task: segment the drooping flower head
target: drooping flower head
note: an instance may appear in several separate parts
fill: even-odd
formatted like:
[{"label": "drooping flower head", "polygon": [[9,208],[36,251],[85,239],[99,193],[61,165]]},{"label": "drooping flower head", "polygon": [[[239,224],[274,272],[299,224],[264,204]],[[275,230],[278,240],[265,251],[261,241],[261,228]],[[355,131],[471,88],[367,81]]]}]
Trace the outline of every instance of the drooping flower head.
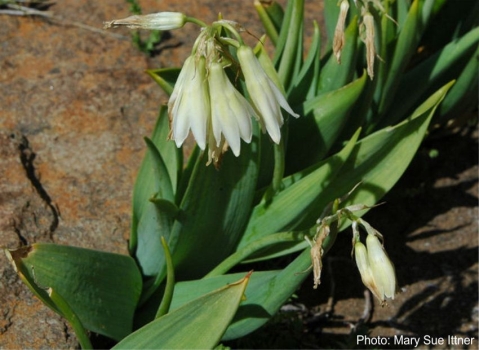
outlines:
[{"label": "drooping flower head", "polygon": [[[280,129],[283,123],[282,109],[297,118],[280,89],[265,72],[251,48],[245,45],[239,33],[245,30],[237,23],[232,21],[222,20],[214,22],[209,26],[198,20],[175,12],[162,12],[144,16],[134,16],[105,23],[106,28],[121,26],[134,28],[168,30],[182,27],[187,21],[200,25],[202,29],[193,47],[191,55],[186,60],[176,82],[168,103],[168,112],[170,123],[169,139],[174,141],[178,147],[182,146],[191,131],[200,149],[205,150],[208,146],[208,164],[212,162],[216,165],[220,162],[223,153],[230,147],[235,156],[239,156],[242,142],[251,143],[253,129],[250,118],[254,117],[260,124],[263,132],[268,132],[274,142],[279,144],[281,136]],[[244,77],[249,100],[241,93],[237,83],[229,78],[226,69],[231,71],[230,77]],[[229,50],[232,46],[236,50]]]},{"label": "drooping flower head", "polygon": [[[280,128],[283,123],[282,108],[295,117],[299,116],[293,112],[280,90],[266,74],[251,48],[238,41],[240,37],[236,30],[240,27],[229,21],[221,20],[203,29],[195,44],[192,55],[187,59],[178,79],[168,104],[171,129],[170,137],[179,146],[183,145],[190,128],[202,151],[208,145],[208,162],[218,163],[222,154],[229,146],[235,156],[240,156],[241,140],[247,143],[252,141],[252,129],[251,118],[258,120],[264,132],[267,131],[275,143],[279,143],[281,137]],[[226,73],[227,68],[236,76],[243,74],[251,104],[239,91]],[[237,39],[218,37],[222,29],[230,30]],[[228,45],[236,46],[238,63],[229,51]],[[189,106],[181,106],[187,102]]]},{"label": "drooping flower head", "polygon": [[[397,288],[397,284],[395,270],[393,265],[386,253],[384,248],[378,237],[379,233],[375,230],[366,222],[360,219],[359,221],[364,228],[369,232],[366,239],[366,247],[359,239],[359,234],[354,237],[354,253],[357,266],[364,284],[378,299],[383,306],[386,302],[386,299],[394,299]],[[357,222],[353,222],[353,232],[356,230]]]},{"label": "drooping flower head", "polygon": [[300,117],[290,107],[281,91],[269,77],[263,69],[259,61],[250,47],[243,45],[239,47],[237,54],[239,62],[244,75],[247,89],[254,106],[258,112],[260,118],[259,121],[262,128],[266,130],[276,144],[278,145],[281,137],[280,128],[283,124],[283,118],[280,107],[294,117]]}]

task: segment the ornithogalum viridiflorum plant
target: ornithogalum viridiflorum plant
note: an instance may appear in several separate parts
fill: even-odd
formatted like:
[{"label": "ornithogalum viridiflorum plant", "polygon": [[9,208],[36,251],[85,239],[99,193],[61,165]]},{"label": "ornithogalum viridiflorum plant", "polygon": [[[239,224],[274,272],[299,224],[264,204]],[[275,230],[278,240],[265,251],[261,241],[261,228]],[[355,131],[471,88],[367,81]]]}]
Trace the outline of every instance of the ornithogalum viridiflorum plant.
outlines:
[{"label": "ornithogalum viridiflorum plant", "polygon": [[[91,347],[89,331],[115,340],[117,348],[212,348],[226,341],[246,336],[266,323],[299,287],[312,270],[312,287],[319,289],[324,256],[332,249],[337,234],[351,226],[353,233],[352,261],[357,264],[359,277],[381,305],[395,298],[397,287],[394,265],[385,250],[388,240],[361,217],[391,189],[409,165],[430,125],[443,125],[472,106],[477,95],[477,63],[479,31],[475,24],[476,1],[324,0],[326,43],[321,43],[320,29],[315,22],[307,55],[303,46],[304,0],[290,0],[285,9],[273,1],[253,1],[265,31],[253,48],[245,44],[243,36],[251,33],[239,23],[222,17],[210,24],[178,12],[165,12],[105,22],[107,28],[125,26],[137,29],[176,30],[188,25],[198,25],[198,36],[181,69],[165,68],[147,71],[169,96],[168,105],[162,106],[152,137],[145,139],[147,151],[134,187],[131,231],[128,256],[42,243],[7,252],[19,275],[44,303],[70,321],[83,348]],[[253,263],[288,255],[287,263],[270,270],[262,270]],[[190,133],[197,143],[187,160],[183,159],[183,146]],[[445,15],[450,29],[442,28]],[[267,52],[266,41],[270,41],[273,51]]]}]

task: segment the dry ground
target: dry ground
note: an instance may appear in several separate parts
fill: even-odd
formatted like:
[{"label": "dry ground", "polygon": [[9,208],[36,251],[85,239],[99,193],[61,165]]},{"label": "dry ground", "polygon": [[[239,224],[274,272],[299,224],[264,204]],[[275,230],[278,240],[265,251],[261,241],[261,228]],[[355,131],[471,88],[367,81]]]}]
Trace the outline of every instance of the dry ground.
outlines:
[{"label": "dry ground", "polygon": [[[143,70],[182,64],[197,33],[192,26],[173,33],[171,37],[160,44],[155,56],[149,58],[132,46],[128,31],[102,32],[102,21],[129,16],[128,6],[124,0],[87,1],[63,0],[49,6],[56,19],[0,15],[0,180],[0,245],[13,248],[25,243],[52,242],[121,253],[125,253],[130,221],[130,205],[132,184],[145,149],[142,138],[150,134],[160,105],[167,99]],[[452,134],[427,141],[406,176],[386,199],[387,204],[374,210],[368,219],[385,234],[387,248],[396,264],[400,286],[404,290],[390,306],[382,309],[376,305],[367,328],[372,336],[390,336],[398,334],[430,335],[436,337],[451,335],[478,337],[477,279],[478,257],[477,215],[477,133],[467,134]],[[338,346],[363,314],[365,301],[356,271],[349,258],[350,237],[344,235],[344,245],[336,245],[328,264],[330,268],[319,291],[302,288],[299,302],[306,303],[308,310],[303,316],[299,334],[310,342],[303,346]],[[18,279],[4,256],[0,256],[0,348],[73,348],[78,346],[74,334],[62,319],[41,304]],[[179,1],[140,1],[145,13],[163,10],[181,10],[207,21],[214,20],[218,12],[241,22],[254,33],[261,34],[256,16],[249,2],[240,1],[216,2],[203,0]],[[317,3],[308,10],[309,17],[319,16]],[[431,159],[426,155],[431,148],[439,150],[438,157]],[[356,339],[352,339],[345,347],[355,346]],[[328,298],[334,301],[332,309],[327,305]],[[292,347],[302,344],[299,339]]]}]

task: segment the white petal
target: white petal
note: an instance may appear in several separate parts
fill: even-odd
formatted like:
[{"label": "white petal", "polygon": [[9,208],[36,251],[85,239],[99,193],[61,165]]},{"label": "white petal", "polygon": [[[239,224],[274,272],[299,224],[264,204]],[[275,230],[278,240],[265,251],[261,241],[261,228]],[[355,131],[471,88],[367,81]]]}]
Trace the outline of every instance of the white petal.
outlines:
[{"label": "white petal", "polygon": [[214,134],[218,147],[221,139],[221,135],[222,133],[230,146],[235,156],[238,156],[240,151],[240,138],[239,131],[236,119],[232,117],[234,113],[230,106],[229,96],[225,93],[228,91],[228,79],[222,67],[219,63],[212,63],[209,68],[209,79],[208,79],[211,95],[213,101],[212,106],[212,111],[211,115]]},{"label": "white petal", "polygon": [[389,298],[394,298],[396,287],[396,280],[394,268],[378,238],[374,235],[368,234],[366,241],[368,252],[369,263],[375,280],[379,290],[380,290],[383,295]]},{"label": "white petal", "polygon": [[196,65],[194,56],[190,56],[185,62],[184,66],[181,72],[169,101],[169,115],[172,122],[172,127],[171,138],[175,140],[176,145],[180,147],[183,143],[188,135],[189,130],[191,129],[200,148],[205,150],[206,142],[206,123],[210,112],[209,107],[208,87],[205,82],[205,72],[204,59],[199,59]]}]

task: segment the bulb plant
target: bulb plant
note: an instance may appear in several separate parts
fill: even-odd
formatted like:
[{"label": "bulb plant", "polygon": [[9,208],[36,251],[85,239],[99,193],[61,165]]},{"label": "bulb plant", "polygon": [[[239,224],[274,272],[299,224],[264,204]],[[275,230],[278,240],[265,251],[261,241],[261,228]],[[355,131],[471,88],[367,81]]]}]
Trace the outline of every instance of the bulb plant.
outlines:
[{"label": "bulb plant", "polygon": [[[186,25],[198,25],[198,37],[182,68],[163,68],[147,72],[169,96],[168,106],[161,106],[152,137],[145,139],[147,151],[134,186],[129,256],[43,243],[6,252],[19,276],[45,304],[71,322],[82,348],[91,348],[90,331],[115,340],[115,348],[212,348],[224,341],[246,336],[266,323],[309,276],[301,271],[312,269],[312,287],[320,288],[322,259],[333,247],[336,236],[352,226],[352,254],[362,280],[382,305],[394,298],[397,287],[394,267],[382,245],[386,239],[361,217],[391,189],[408,166],[431,125],[446,124],[474,102],[477,92],[477,48],[479,29],[475,27],[476,2],[363,0],[326,0],[324,7],[329,49],[321,56],[320,30],[316,22],[307,56],[303,56],[304,0],[290,0],[285,9],[274,2],[253,1],[266,33],[253,48],[245,44],[242,36],[250,34],[240,23],[221,18],[210,24],[182,13],[165,12],[105,22],[107,28],[126,26],[136,29],[177,30]],[[280,269],[250,272],[253,263],[291,254],[290,263]],[[190,133],[197,143],[188,160],[183,160],[183,144]],[[451,30],[445,36],[441,26],[446,13]],[[266,52],[264,41],[270,40],[275,52]],[[361,240],[360,228],[366,233],[365,246]]]}]

